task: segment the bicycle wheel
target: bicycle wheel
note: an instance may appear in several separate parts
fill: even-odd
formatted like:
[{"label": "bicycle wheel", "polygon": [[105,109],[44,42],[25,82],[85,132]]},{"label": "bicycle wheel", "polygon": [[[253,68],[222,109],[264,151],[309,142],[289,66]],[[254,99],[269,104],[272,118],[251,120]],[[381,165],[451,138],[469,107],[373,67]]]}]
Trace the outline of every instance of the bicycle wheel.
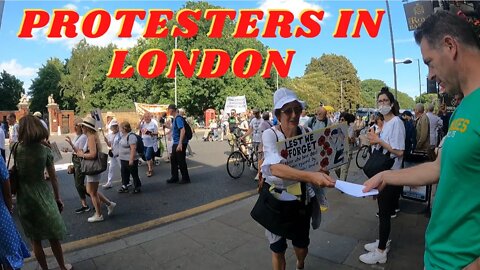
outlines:
[{"label": "bicycle wheel", "polygon": [[366,145],[363,145],[358,151],[356,157],[356,164],[358,168],[363,169],[363,168],[365,165],[370,156],[370,147]]},{"label": "bicycle wheel", "polygon": [[245,166],[245,161],[246,161],[243,156],[239,151],[233,151],[229,156],[227,160],[227,171],[230,177],[236,179],[240,178],[243,173]]},{"label": "bicycle wheel", "polygon": [[251,155],[251,159],[253,168],[256,170],[258,170],[258,154],[255,150]]}]

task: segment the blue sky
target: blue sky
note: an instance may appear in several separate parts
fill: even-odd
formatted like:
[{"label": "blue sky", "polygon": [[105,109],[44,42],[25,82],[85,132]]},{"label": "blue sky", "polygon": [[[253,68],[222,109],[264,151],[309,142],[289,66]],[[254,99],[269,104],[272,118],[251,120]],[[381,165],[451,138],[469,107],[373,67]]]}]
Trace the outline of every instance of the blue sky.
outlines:
[{"label": "blue sky", "polygon": [[[259,39],[272,49],[278,49],[284,56],[286,48],[296,50],[289,76],[293,77],[302,76],[306,66],[312,57],[319,57],[324,53],[332,53],[347,56],[357,69],[360,79],[379,79],[384,81],[393,88],[393,69],[391,59],[392,57],[387,15],[384,16],[379,34],[376,38],[371,38],[362,30],[360,38],[352,38],[340,39],[332,37],[340,9],[350,8],[355,10],[360,9],[368,9],[373,15],[375,9],[386,9],[385,1],[331,1],[281,0],[236,1],[208,1],[212,4],[234,9],[247,8],[286,8],[296,13],[305,8],[322,8],[329,14],[322,22],[322,32],[318,37],[310,39],[302,38],[293,38]],[[126,8],[148,9],[153,8],[164,8],[176,10],[184,5],[185,1],[81,1],[77,0],[67,1],[44,1],[40,2],[11,0],[6,0],[0,34],[0,70],[4,69],[24,81],[27,88],[31,85],[31,81],[36,75],[37,70],[51,57],[56,57],[64,59],[69,57],[71,48],[79,39],[63,39],[54,41],[44,38],[44,30],[37,31],[34,39],[19,39],[16,35],[19,29],[25,8],[36,8],[43,9],[51,14],[54,8],[75,8],[81,16],[93,8],[103,8],[112,13],[115,9]],[[413,40],[413,32],[409,32],[404,13],[402,1],[391,0],[390,4],[397,62],[407,58],[416,59],[421,58],[420,50]],[[411,65],[397,64],[397,73],[398,89],[413,97],[419,95],[418,72],[416,61]],[[119,39],[114,36],[118,29],[112,24],[112,31],[103,38],[87,41],[92,44],[103,46],[111,42],[128,47],[135,43],[135,39]],[[422,93],[426,90],[425,78],[428,70],[421,60],[420,67],[422,82]],[[134,28],[137,37],[142,32],[145,21],[138,21]],[[348,34],[353,30],[353,22],[349,29]],[[259,28],[262,29],[263,23],[259,23]]]}]

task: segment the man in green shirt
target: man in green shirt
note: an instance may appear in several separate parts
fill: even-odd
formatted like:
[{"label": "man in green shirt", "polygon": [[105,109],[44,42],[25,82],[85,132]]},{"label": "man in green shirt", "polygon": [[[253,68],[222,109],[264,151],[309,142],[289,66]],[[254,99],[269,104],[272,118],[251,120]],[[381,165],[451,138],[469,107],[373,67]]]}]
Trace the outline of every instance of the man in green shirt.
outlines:
[{"label": "man in green shirt", "polygon": [[402,170],[386,171],[378,174],[366,182],[364,192],[376,187],[383,188],[386,184],[397,185],[426,185],[439,182],[431,218],[426,233],[426,243],[424,259],[425,269],[451,269],[480,270],[480,128],[480,114],[478,108],[480,101],[480,43],[471,25],[460,17],[446,12],[437,12],[429,17],[415,33],[416,42],[420,45],[423,59],[429,70],[428,78],[436,81],[450,94],[461,92],[465,97],[451,117],[448,133],[435,161]]}]

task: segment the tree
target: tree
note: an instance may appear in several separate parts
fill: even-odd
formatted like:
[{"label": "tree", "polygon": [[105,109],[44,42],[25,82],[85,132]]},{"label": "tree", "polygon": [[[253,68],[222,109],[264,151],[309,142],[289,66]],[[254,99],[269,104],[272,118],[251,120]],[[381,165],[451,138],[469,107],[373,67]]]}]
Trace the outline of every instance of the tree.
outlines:
[{"label": "tree", "polygon": [[357,74],[357,71],[347,57],[333,54],[324,54],[319,58],[312,58],[310,63],[306,66],[305,74],[321,71],[328,77],[336,83],[336,86],[329,90],[337,93],[334,95],[338,97],[338,104],[342,105],[341,98],[342,97],[341,88],[343,88],[343,107],[346,111],[351,107],[353,110],[357,105],[361,104],[361,100],[358,98],[360,95],[360,81]]},{"label": "tree", "polygon": [[380,92],[381,88],[386,86],[385,82],[375,79],[367,79],[362,81],[361,82],[360,86],[361,88],[360,93],[364,103],[360,105],[362,105],[362,107],[369,108],[376,108],[377,106],[377,100],[376,95]]},{"label": "tree", "polygon": [[59,104],[62,109],[71,109],[68,102],[63,103],[63,96],[61,92],[60,82],[65,68],[63,64],[60,59],[56,58],[51,58],[38,70],[37,76],[33,81],[30,87],[31,100],[30,109],[32,111],[38,111],[45,112],[48,101],[48,96],[52,94],[57,104]]},{"label": "tree", "polygon": [[16,76],[9,74],[4,69],[0,76],[0,95],[1,99],[0,106],[0,110],[16,110],[18,104],[21,97],[25,92],[23,88],[23,82],[15,77]]},{"label": "tree", "polygon": [[110,45],[104,48],[87,44],[85,40],[82,40],[73,48],[71,56],[66,65],[66,73],[62,78],[60,84],[63,96],[70,98],[76,101],[76,111],[83,113],[90,111],[93,108],[104,108],[106,104],[110,103],[112,96],[105,90],[103,86],[106,80],[106,75],[108,72],[113,53],[114,46]]},{"label": "tree", "polygon": [[434,103],[432,104],[438,103],[438,95],[436,94],[422,93],[421,96],[417,97],[416,96],[415,103],[418,103],[427,104]]},{"label": "tree", "polygon": [[307,111],[310,113],[314,113],[316,109],[321,103],[325,105],[329,105],[335,108],[340,108],[340,105],[338,97],[339,92],[330,91],[336,87],[336,82],[324,74],[324,73],[320,71],[318,72],[312,72],[305,75],[299,78],[292,79],[287,83],[287,87],[288,87],[296,92],[301,100],[305,101],[307,105]]},{"label": "tree", "polygon": [[[385,82],[377,79],[366,79],[361,82],[361,89],[360,93],[364,102],[363,107],[372,108],[376,108],[377,104],[376,103],[377,98],[376,97],[381,89],[381,88],[386,86]],[[398,94],[397,100],[399,103],[401,109],[412,109],[415,105],[413,98],[404,93],[400,91],[397,91],[397,96]],[[394,90],[390,88],[390,90],[393,94]]]}]

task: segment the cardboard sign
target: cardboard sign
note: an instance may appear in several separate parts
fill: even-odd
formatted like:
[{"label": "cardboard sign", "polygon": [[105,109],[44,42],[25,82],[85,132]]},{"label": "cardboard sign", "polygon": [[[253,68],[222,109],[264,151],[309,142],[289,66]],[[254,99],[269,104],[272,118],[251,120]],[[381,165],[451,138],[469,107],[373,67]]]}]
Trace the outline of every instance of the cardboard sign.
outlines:
[{"label": "cardboard sign", "polygon": [[339,124],[300,135],[277,143],[277,148],[280,152],[282,157],[286,159],[289,166],[300,170],[317,171],[321,169],[328,170],[341,166],[347,162],[347,154],[349,150],[348,137],[348,126],[345,124]]},{"label": "cardboard sign", "polygon": [[236,113],[241,113],[246,112],[247,108],[246,96],[236,96],[234,97],[228,97],[227,96],[225,105],[224,110],[225,113],[230,113],[232,109],[236,111]]},{"label": "cardboard sign", "polygon": [[55,163],[61,160],[62,158],[62,156],[57,144],[55,143],[57,142],[51,142],[50,145],[52,151],[54,162]]},{"label": "cardboard sign", "polygon": [[93,117],[96,121],[96,128],[99,129],[103,128],[104,126],[104,124],[101,111],[99,108],[97,108],[91,111],[91,113],[92,119]]}]

